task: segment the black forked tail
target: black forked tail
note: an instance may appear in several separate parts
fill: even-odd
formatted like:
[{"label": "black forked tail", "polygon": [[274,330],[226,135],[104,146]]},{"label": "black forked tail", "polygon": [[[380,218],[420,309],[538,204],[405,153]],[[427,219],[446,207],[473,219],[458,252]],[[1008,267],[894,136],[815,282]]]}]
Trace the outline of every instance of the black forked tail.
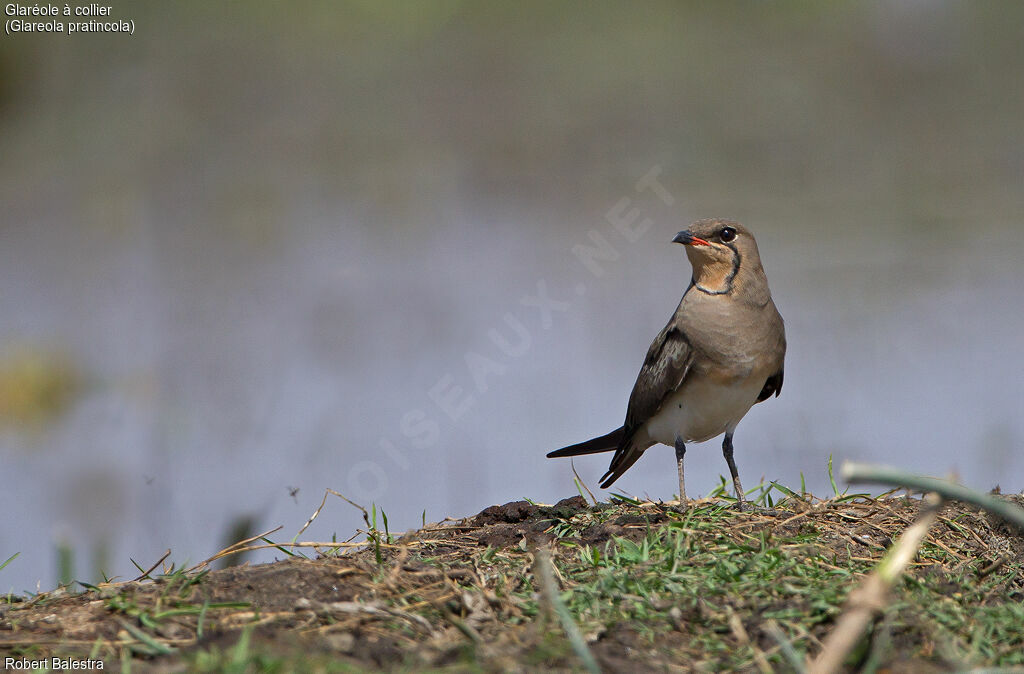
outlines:
[{"label": "black forked tail", "polygon": [[639,448],[631,442],[625,446],[620,448],[613,457],[607,472],[602,476],[600,486],[604,489],[608,488],[642,456],[646,448]]},{"label": "black forked tail", "polygon": [[590,454],[616,450],[619,446],[624,434],[624,428],[620,427],[605,435],[580,443],[549,452],[546,456],[552,458]]}]

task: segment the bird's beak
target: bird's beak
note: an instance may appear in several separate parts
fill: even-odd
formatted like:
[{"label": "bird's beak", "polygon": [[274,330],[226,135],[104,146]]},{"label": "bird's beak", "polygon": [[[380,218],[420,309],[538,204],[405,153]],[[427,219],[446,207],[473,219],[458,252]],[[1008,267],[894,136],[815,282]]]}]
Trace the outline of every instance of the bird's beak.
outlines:
[{"label": "bird's beak", "polygon": [[705,240],[695,236],[688,230],[685,230],[678,233],[672,240],[672,242],[688,245],[710,245],[710,243]]}]

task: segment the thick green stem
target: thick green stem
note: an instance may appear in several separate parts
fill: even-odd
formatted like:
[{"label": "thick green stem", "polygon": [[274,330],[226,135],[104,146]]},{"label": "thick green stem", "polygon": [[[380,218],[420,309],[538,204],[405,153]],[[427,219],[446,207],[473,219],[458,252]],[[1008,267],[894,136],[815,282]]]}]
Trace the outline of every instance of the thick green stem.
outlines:
[{"label": "thick green stem", "polygon": [[871,483],[897,487],[905,487],[924,492],[936,492],[945,498],[974,504],[1000,517],[1024,531],[1024,509],[1005,500],[946,480],[915,475],[892,467],[850,462],[844,462],[841,471],[842,478],[849,483]]}]

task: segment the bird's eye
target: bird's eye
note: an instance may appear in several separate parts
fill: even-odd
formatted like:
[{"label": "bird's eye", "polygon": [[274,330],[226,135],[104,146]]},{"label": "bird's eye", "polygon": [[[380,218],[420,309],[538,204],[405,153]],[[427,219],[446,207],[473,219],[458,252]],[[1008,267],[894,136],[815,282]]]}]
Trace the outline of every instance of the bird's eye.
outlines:
[{"label": "bird's eye", "polygon": [[731,227],[724,227],[719,233],[719,237],[721,241],[727,243],[733,241],[736,237],[736,230]]}]

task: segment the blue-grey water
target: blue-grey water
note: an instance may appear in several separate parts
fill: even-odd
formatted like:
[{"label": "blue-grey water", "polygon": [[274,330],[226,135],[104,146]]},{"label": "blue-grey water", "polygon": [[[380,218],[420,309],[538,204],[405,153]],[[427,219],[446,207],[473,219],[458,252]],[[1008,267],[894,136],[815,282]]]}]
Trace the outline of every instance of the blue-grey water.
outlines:
[{"label": "blue-grey water", "polygon": [[[393,530],[525,497],[548,503],[577,492],[568,460],[545,460],[544,452],[618,427],[642,357],[690,281],[687,257],[670,238],[697,217],[733,217],[753,228],[789,340],[784,393],[752,410],[736,432],[737,462],[747,487],[763,477],[828,495],[827,458],[883,462],[985,488],[1024,489],[1024,316],[1020,299],[1024,281],[1024,114],[1018,5],[883,2],[822,7],[752,4],[743,9],[597,4],[584,16],[558,5],[477,6],[439,3],[413,13],[403,5],[355,3],[290,16],[262,3],[245,10],[151,3],[117,9],[138,22],[135,36],[12,36],[0,44],[0,426],[1,494],[0,561],[20,553],[0,574],[0,591],[54,587],[58,542],[72,546],[76,578],[131,577],[169,549],[179,565],[214,554],[231,522],[246,515],[284,541],[295,535],[329,488],[386,511]],[[615,485],[625,493],[669,500],[677,487],[670,449],[656,446]],[[726,469],[716,440],[688,453],[689,495],[708,494]],[[333,498],[303,539],[347,538],[363,522],[359,511]],[[594,490],[608,456],[577,458],[579,476]],[[605,245],[604,257],[585,263],[579,249]],[[656,173],[659,189],[636,185]]]}]

